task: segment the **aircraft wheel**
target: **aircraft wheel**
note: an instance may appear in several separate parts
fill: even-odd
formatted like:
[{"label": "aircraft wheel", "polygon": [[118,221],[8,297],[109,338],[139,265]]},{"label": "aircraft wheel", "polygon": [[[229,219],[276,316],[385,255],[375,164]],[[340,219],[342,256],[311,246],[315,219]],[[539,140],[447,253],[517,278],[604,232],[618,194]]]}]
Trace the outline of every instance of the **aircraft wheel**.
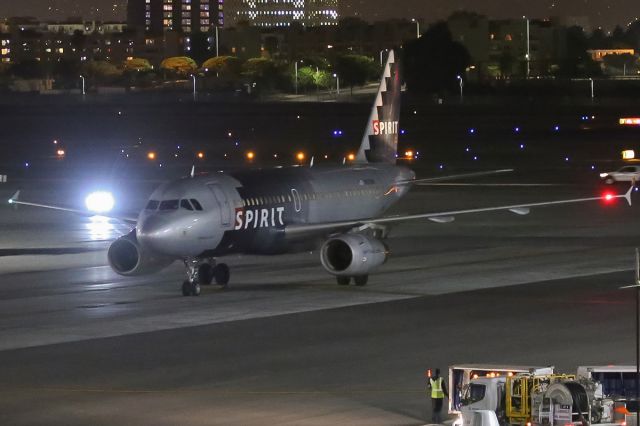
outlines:
[{"label": "aircraft wheel", "polygon": [[198,279],[201,284],[205,285],[209,285],[213,282],[214,276],[214,267],[208,263],[204,263],[198,267]]},{"label": "aircraft wheel", "polygon": [[230,267],[226,264],[222,263],[217,265],[213,269],[213,273],[215,280],[218,285],[226,287],[230,280]]},{"label": "aircraft wheel", "polygon": [[199,282],[196,281],[191,284],[191,295],[194,296],[199,296],[201,293],[201,287],[199,283]]},{"label": "aircraft wheel", "polygon": [[615,183],[615,180],[614,179],[609,177],[605,179],[605,183],[610,185]]},{"label": "aircraft wheel", "polygon": [[182,295],[185,296],[190,296],[191,294],[191,283],[187,280],[185,280],[182,285]]},{"label": "aircraft wheel", "polygon": [[367,284],[368,280],[368,275],[360,275],[362,276],[358,276],[354,277],[354,281],[356,286],[364,286]]},{"label": "aircraft wheel", "polygon": [[336,278],[338,285],[345,286],[349,285],[351,280],[351,277],[347,276],[337,276]]},{"label": "aircraft wheel", "polygon": [[183,296],[199,296],[201,293],[201,287],[199,283],[197,281],[192,283],[188,280],[185,280],[182,285],[182,292]]}]

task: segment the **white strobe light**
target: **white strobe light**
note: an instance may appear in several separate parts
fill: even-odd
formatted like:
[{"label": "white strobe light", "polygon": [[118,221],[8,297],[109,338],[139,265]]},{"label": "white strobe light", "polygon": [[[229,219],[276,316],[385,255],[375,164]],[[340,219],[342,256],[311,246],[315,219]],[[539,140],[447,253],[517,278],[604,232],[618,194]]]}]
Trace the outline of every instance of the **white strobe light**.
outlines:
[{"label": "white strobe light", "polygon": [[85,204],[88,210],[97,213],[106,213],[112,210],[115,204],[114,196],[109,192],[100,191],[98,192],[94,192],[88,195],[85,200]]}]

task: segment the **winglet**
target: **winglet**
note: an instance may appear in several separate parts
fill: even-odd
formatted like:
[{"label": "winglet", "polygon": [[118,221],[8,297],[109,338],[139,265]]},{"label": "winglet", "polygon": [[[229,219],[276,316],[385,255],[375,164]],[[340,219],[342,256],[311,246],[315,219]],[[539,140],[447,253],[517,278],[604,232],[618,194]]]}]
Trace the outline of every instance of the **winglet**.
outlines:
[{"label": "winglet", "polygon": [[630,187],[626,193],[624,195],[625,200],[626,200],[630,207],[632,204],[631,195],[635,188],[635,180],[632,180],[631,186]]},{"label": "winglet", "polygon": [[310,166],[308,167],[312,168],[314,165],[314,158],[316,157],[312,156],[310,163]]},{"label": "winglet", "polygon": [[20,193],[20,190],[17,190],[13,195],[8,201],[9,204],[13,204],[17,201],[18,201]]},{"label": "winglet", "polygon": [[190,173],[190,177],[193,178],[194,178],[195,174],[195,165],[193,165]]}]

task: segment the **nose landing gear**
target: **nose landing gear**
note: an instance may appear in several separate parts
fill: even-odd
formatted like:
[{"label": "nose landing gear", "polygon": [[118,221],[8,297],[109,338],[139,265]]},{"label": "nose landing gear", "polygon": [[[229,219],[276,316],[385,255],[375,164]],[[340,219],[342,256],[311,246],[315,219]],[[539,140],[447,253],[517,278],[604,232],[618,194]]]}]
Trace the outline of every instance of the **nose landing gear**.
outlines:
[{"label": "nose landing gear", "polygon": [[183,296],[198,296],[201,292],[201,285],[210,285],[214,281],[223,288],[227,288],[230,278],[230,269],[227,264],[222,263],[216,264],[215,259],[194,259],[184,261],[186,269],[187,278],[182,285],[182,292]]}]

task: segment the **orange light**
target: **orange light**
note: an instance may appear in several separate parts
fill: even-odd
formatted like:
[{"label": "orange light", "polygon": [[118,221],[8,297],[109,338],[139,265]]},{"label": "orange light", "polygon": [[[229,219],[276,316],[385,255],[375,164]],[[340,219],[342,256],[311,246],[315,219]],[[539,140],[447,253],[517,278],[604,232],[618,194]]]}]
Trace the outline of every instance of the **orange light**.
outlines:
[{"label": "orange light", "polygon": [[511,377],[515,374],[512,372],[508,372],[508,376]]},{"label": "orange light", "polygon": [[351,154],[348,154],[347,159],[350,161],[354,161],[355,159],[355,155],[353,153],[349,153]]},{"label": "orange light", "polygon": [[203,152],[199,152],[198,151],[197,156],[199,159],[203,159],[204,158],[204,154]]},{"label": "orange light", "polygon": [[65,151],[61,149],[58,149],[60,150],[56,150],[58,151],[56,152],[59,157],[65,156]]},{"label": "orange light", "polygon": [[405,157],[409,159],[412,159],[414,156],[414,152],[411,150],[409,150],[405,152]]},{"label": "orange light", "polygon": [[156,153],[152,151],[150,152],[148,152],[147,157],[150,160],[155,160],[156,158]]},{"label": "orange light", "polygon": [[305,154],[302,152],[298,152],[296,156],[297,160],[299,161],[303,161],[305,158]]},{"label": "orange light", "polygon": [[427,369],[425,373],[426,377],[430,377],[428,378],[432,377],[432,371],[431,369]]},{"label": "orange light", "polygon": [[252,151],[250,151],[246,153],[246,158],[249,160],[253,160],[255,157],[255,153]]},{"label": "orange light", "polygon": [[478,378],[478,374],[474,374],[473,377],[473,379],[477,379]]},{"label": "orange light", "polygon": [[640,117],[629,117],[627,118],[620,118],[619,123],[620,125],[633,126],[640,126]]}]

